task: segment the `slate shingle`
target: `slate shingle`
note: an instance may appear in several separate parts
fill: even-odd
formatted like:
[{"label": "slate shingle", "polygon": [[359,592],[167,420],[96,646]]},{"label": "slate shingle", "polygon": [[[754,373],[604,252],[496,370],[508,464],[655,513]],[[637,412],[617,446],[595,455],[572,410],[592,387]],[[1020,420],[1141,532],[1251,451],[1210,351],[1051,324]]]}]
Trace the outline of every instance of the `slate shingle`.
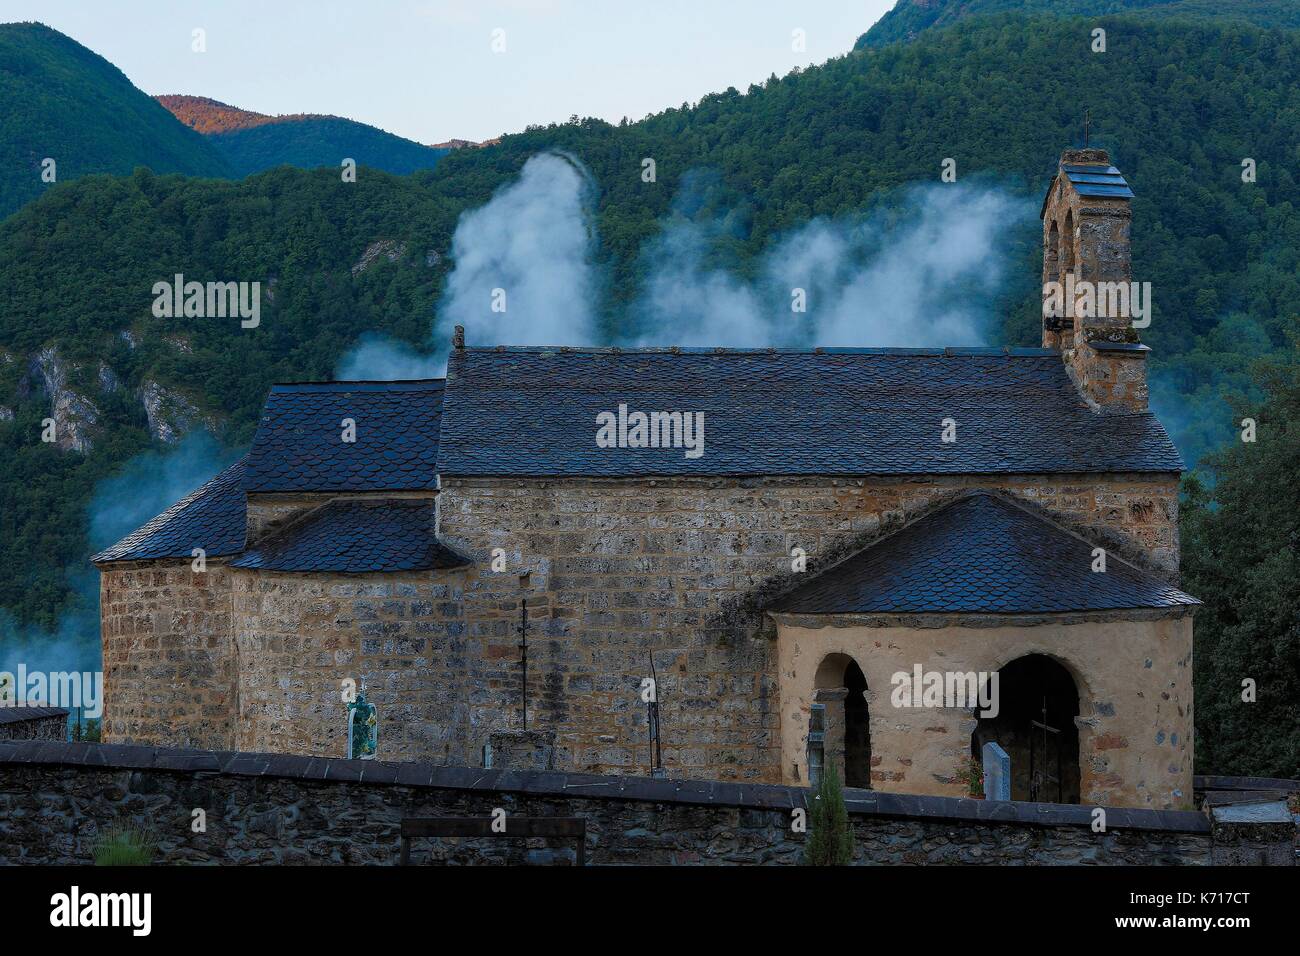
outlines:
[{"label": "slate shingle", "polygon": [[53,717],[68,717],[69,711],[64,708],[32,705],[2,705],[0,709],[0,724],[9,724],[43,719]]},{"label": "slate shingle", "polygon": [[357,573],[386,572],[461,567],[472,562],[435,538],[435,512],[433,500],[387,499],[345,499],[330,502],[257,544],[230,563],[235,567],[277,571]]},{"label": "slate shingle", "polygon": [[[424,490],[435,488],[435,464],[442,406],[443,380],[285,384],[272,386],[249,455],[243,490],[250,492],[300,492]],[[356,423],[356,442],[342,442],[343,420],[351,418]]]},{"label": "slate shingle", "polygon": [[[451,351],[437,470],[447,476],[862,475],[985,474],[1085,472],[1180,472],[1183,463],[1160,422],[1151,413],[1103,415],[1090,411],[1067,376],[1060,354],[1043,349],[630,350],[519,348],[468,348]],[[631,411],[704,412],[704,455],[688,460],[682,448],[601,448],[596,445],[597,413],[617,411],[621,402]],[[941,442],[942,422],[949,417],[957,423],[957,442]]]},{"label": "slate shingle", "polygon": [[90,560],[94,563],[179,557],[189,558],[196,547],[203,549],[208,557],[224,556],[237,553],[244,548],[246,529],[246,498],[241,486],[244,476],[246,459],[241,459],[194,492],[111,547],[92,556]]},{"label": "slate shingle", "polygon": [[807,614],[870,613],[1044,613],[1174,607],[1201,603],[1149,573],[1108,555],[1106,572],[1093,572],[1093,544],[999,496],[976,492],[936,510],[830,568],[772,605],[772,611]]}]

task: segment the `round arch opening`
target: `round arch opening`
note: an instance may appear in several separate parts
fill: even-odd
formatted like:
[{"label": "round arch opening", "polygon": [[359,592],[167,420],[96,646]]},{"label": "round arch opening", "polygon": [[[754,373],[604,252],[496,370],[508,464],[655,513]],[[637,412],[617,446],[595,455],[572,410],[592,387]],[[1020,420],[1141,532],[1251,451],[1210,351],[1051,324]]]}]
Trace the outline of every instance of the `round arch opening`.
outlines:
[{"label": "round arch opening", "polygon": [[1019,800],[1078,804],[1080,799],[1079,731],[1074,719],[1080,714],[1078,686],[1068,669],[1058,661],[1046,655],[1030,654],[1011,661],[998,671],[997,714],[986,717],[976,710],[977,725],[971,737],[972,760],[982,763],[985,744],[996,743],[1009,757],[1010,800]]},{"label": "round arch opening", "polygon": [[[851,656],[841,653],[833,653],[826,656],[818,667],[814,680],[814,711],[810,725],[810,768],[828,763],[833,764],[844,787],[871,788],[871,750],[869,706],[866,698],[867,682],[862,669]],[[817,745],[821,752],[813,753]]]}]

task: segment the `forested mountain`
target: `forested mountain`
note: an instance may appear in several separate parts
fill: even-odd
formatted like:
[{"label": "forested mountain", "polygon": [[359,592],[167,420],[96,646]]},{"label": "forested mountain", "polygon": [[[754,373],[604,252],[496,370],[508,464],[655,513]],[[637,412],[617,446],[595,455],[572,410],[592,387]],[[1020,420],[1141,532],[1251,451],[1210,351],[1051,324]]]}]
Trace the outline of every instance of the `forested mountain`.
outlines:
[{"label": "forested mountain", "polygon": [[1206,602],[1195,618],[1194,649],[1197,742],[1196,765],[1219,773],[1249,775],[1263,773],[1293,778],[1300,774],[1300,482],[1300,353],[1298,349],[1259,370],[1263,401],[1238,405],[1238,417],[1255,422],[1255,441],[1236,441],[1203,462],[1203,474],[1189,476],[1182,514],[1183,586]]},{"label": "forested mountain", "polygon": [[[943,159],[955,158],[960,181],[1010,191],[1032,211],[1015,231],[1016,250],[990,342],[1038,344],[1039,223],[1032,218],[1063,146],[1080,142],[1084,109],[1092,110],[1093,143],[1107,148],[1134,188],[1134,277],[1153,284],[1156,314],[1146,331],[1157,404],[1185,454],[1198,459],[1232,434],[1234,415],[1223,394],[1261,395],[1248,373],[1257,358],[1293,361],[1286,343],[1300,304],[1300,223],[1295,146],[1300,125],[1300,32],[1263,31],[1239,23],[1169,22],[1153,17],[1034,18],[1006,14],[966,21],[959,30],[924,30],[912,41],[856,51],[819,66],[621,125],[586,119],[509,135],[490,149],[455,149],[433,169],[398,178],[372,169],[345,187],[336,170],[275,169],[237,182],[156,175],[94,176],[54,188],[0,227],[0,594],[0,604],[26,622],[50,623],[69,591],[65,573],[88,554],[83,508],[96,481],[166,435],[158,424],[160,394],[178,431],[207,421],[233,446],[249,441],[264,393],[272,381],[327,378],[363,334],[378,331],[418,344],[427,340],[448,269],[451,238],[460,213],[484,203],[537,153],[555,149],[576,158],[591,174],[597,256],[611,287],[600,317],[606,339],[627,338],[636,318],[625,310],[654,266],[648,251],[669,221],[712,222],[710,260],[743,275],[776,239],[816,217],[849,217],[870,208],[906,214],[905,190],[914,183],[938,183]],[[262,280],[267,287],[260,328],[245,331],[236,320],[159,319],[150,314],[151,286],[177,272],[200,279]],[[50,380],[96,409],[84,451],[41,443],[39,421],[50,412]],[[1108,30],[1108,53],[1090,52],[1090,29],[1099,23]],[[1250,766],[1255,773],[1282,773],[1275,748]],[[1244,158],[1257,162],[1257,181],[1242,182]],[[1198,699],[1224,694],[1222,686],[1203,687],[1198,673]],[[655,159],[656,181],[641,176],[646,157]],[[1233,754],[1234,768],[1256,758]]]},{"label": "forested mountain", "polygon": [[1050,14],[1061,16],[1094,16],[1122,13],[1137,17],[1204,19],[1222,20],[1236,18],[1246,24],[1262,27],[1300,28],[1300,5],[1292,0],[899,0],[898,4],[856,41],[855,49],[865,49],[914,38],[926,29],[945,27],[964,20],[989,14],[1010,12],[1039,15]]},{"label": "forested mountain", "polygon": [[138,89],[112,64],[60,33],[36,22],[0,24],[0,218],[51,186],[42,179],[44,159],[53,159],[56,182],[65,182],[92,172],[129,173],[137,166],[146,166],[160,173],[177,172],[198,176],[225,175],[229,169],[218,151],[202,137],[183,126],[168,111]]},{"label": "forested mountain", "polygon": [[226,160],[235,175],[241,176],[286,164],[309,169],[324,167],[338,168],[345,157],[353,159],[357,164],[400,174],[432,168],[449,149],[423,145],[368,125],[340,117],[306,114],[271,116],[244,110],[201,97],[181,96],[159,96],[158,100],[186,125],[205,135]]},{"label": "forested mountain", "polygon": [[238,108],[207,97],[175,94],[158,96],[154,98],[185,125],[204,135],[227,132],[263,125],[281,120],[302,119],[303,115],[277,117]]}]

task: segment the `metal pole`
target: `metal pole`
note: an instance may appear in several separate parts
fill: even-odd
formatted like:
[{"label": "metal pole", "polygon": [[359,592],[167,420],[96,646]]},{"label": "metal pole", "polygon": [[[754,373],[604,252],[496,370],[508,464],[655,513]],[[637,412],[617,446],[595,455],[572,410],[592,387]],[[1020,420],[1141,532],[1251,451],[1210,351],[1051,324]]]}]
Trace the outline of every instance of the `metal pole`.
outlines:
[{"label": "metal pole", "polygon": [[526,597],[522,602],[520,630],[521,641],[519,646],[521,650],[522,680],[521,692],[522,700],[522,729],[527,732],[527,608]]}]

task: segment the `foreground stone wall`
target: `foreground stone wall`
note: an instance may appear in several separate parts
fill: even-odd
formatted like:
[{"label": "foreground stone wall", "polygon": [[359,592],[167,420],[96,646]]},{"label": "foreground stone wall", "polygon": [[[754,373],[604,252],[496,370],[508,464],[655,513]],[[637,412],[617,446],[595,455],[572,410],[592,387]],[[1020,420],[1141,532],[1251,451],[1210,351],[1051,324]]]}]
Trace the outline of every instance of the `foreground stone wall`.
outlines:
[{"label": "foreground stone wall", "polygon": [[817,670],[829,654],[844,654],[858,663],[866,678],[871,735],[873,788],[900,792],[961,796],[967,787],[959,775],[962,763],[970,757],[971,735],[976,725],[973,709],[894,707],[891,675],[921,666],[923,671],[993,673],[1020,657],[1039,653],[1060,662],[1073,678],[1079,699],[1079,715],[1070,731],[1078,736],[1081,800],[1085,805],[1190,809],[1193,804],[1192,618],[1188,616],[1132,620],[1089,620],[1072,623],[1062,615],[1011,626],[986,619],[983,627],[946,625],[940,617],[909,623],[786,616],[779,618],[779,669],[782,679],[783,767],[787,784],[807,779],[807,735]]},{"label": "foreground stone wall", "polygon": [[[990,481],[970,478],[900,482],[853,480],[467,481],[444,476],[439,503],[440,535],[477,562],[465,585],[466,658],[471,686],[496,687],[470,701],[470,727],[518,726],[519,669],[475,671],[476,661],[517,660],[519,606],[526,598],[530,611],[530,725],[555,731],[575,770],[621,774],[647,768],[646,709],[640,695],[653,652],[659,683],[665,762],[676,774],[698,778],[776,782],[790,777],[781,752],[782,716],[774,627],[755,608],[757,597],[792,582],[791,550],[801,547],[812,562],[865,544],[941,499],[971,488],[1006,489],[1119,552],[1174,573],[1177,565],[1177,486],[1173,477],[1041,477]],[[504,555],[505,571],[489,571],[494,548]]]},{"label": "foreground stone wall", "polygon": [[231,627],[230,570],[217,562],[208,560],[206,572],[193,572],[189,558],[107,565],[101,569],[100,596],[105,702],[102,736],[106,740],[231,749],[235,748],[235,663]]},{"label": "foreground stone wall", "polygon": [[[588,864],[792,864],[801,862],[805,835],[791,830],[792,809],[807,809],[808,792],[797,788],[456,768],[278,755],[214,753],[134,747],[29,742],[0,744],[0,864],[88,863],[99,831],[128,821],[146,827],[157,837],[160,863],[396,863],[400,820],[412,816],[488,816],[499,806],[509,815],[582,817],[588,824]],[[1213,851],[1210,823],[1202,813],[1110,809],[1106,833],[1093,833],[1088,808],[909,796],[846,791],[854,833],[854,862],[861,864],[1207,864]],[[573,848],[563,843],[420,839],[412,844],[412,863],[565,863],[573,860]],[[206,832],[193,832],[196,809],[206,813]]]}]

